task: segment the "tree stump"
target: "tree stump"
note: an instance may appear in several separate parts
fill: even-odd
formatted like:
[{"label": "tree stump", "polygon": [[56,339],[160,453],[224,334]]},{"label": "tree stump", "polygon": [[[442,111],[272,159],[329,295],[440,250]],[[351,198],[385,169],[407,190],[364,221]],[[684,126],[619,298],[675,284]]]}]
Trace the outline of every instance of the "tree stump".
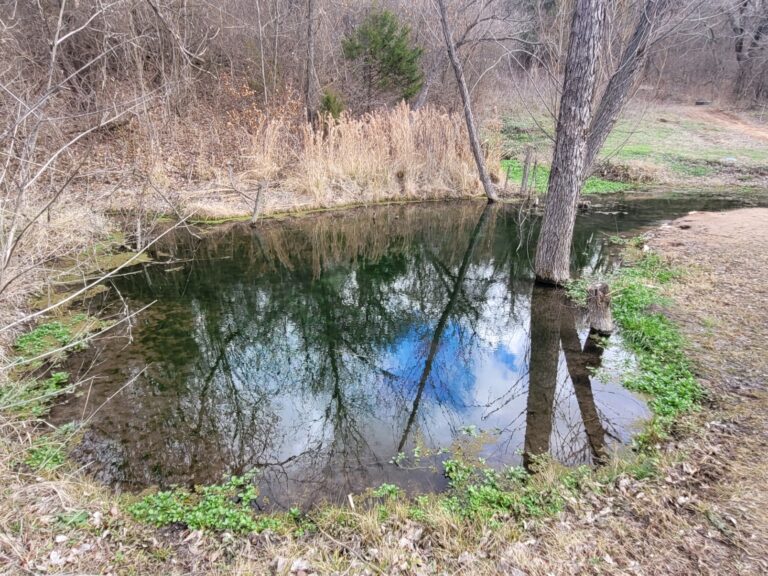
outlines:
[{"label": "tree stump", "polygon": [[611,301],[609,286],[604,283],[598,283],[589,287],[587,299],[590,328],[598,333],[602,335],[610,335],[614,329],[610,305]]}]

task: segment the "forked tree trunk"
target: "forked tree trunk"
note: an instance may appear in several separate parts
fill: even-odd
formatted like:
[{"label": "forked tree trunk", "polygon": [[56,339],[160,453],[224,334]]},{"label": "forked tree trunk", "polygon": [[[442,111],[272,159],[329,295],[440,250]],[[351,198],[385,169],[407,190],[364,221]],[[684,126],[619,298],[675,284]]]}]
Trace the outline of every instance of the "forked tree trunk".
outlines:
[{"label": "forked tree trunk", "polygon": [[584,179],[590,174],[596,158],[630,96],[643,67],[656,23],[669,11],[672,0],[645,0],[643,9],[639,15],[632,35],[627,43],[616,71],[611,78],[601,98],[592,121],[587,142],[587,155]]},{"label": "forked tree trunk", "polygon": [[555,147],[548,188],[547,202],[536,253],[535,268],[537,280],[552,284],[562,284],[570,278],[570,252],[578,199],[586,163],[586,139],[592,116],[592,103],[596,82],[597,60],[605,26],[605,0],[577,0],[572,21],[556,135]]},{"label": "forked tree trunk", "polygon": [[461,62],[457,55],[449,23],[444,0],[437,0],[443,32],[449,58],[459,86],[471,148],[477,167],[480,179],[489,202],[498,201],[498,197],[489,176],[478,136],[471,104],[470,94],[466,83]]}]

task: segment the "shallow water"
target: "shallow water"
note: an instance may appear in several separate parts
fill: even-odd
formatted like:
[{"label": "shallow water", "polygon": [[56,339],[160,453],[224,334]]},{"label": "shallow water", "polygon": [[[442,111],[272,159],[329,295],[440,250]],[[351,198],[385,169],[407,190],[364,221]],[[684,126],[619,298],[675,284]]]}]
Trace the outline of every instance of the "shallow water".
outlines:
[{"label": "shallow water", "polygon": [[[616,336],[604,351],[588,339],[583,315],[569,305],[561,291],[533,286],[531,267],[537,223],[509,207],[485,210],[483,205],[460,203],[366,209],[265,225],[256,230],[241,225],[177,235],[156,248],[171,263],[140,266],[113,283],[132,309],[157,301],[129,330],[100,340],[72,361],[71,371],[90,378],[77,394],[64,399],[51,414],[55,423],[89,419],[88,431],[75,453],[99,479],[130,489],[151,485],[211,483],[256,469],[265,508],[343,500],[348,493],[392,482],[413,492],[444,488],[440,462],[456,453],[487,459],[490,465],[528,464],[531,455],[548,453],[568,465],[596,462],[628,441],[648,411],[641,399],[618,385],[616,369],[630,361]],[[699,209],[718,209],[733,206],[717,200],[682,198],[612,203],[580,216],[575,233],[574,268],[577,273],[613,266],[608,237]]]}]

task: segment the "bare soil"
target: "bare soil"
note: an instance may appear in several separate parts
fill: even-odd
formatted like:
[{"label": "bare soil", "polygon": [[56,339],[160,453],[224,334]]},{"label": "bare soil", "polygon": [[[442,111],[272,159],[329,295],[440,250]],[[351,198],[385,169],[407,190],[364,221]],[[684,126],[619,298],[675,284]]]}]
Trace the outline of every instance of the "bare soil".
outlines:
[{"label": "bare soil", "polygon": [[745,121],[734,113],[716,109],[716,110],[693,108],[691,114],[703,121],[712,122],[734,132],[759,140],[768,141],[768,130],[764,126],[751,121]]}]

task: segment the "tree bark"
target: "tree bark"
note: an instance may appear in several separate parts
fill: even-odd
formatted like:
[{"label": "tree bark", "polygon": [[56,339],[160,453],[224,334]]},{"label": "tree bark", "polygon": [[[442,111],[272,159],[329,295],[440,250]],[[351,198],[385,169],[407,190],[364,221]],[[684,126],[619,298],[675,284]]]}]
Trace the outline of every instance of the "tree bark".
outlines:
[{"label": "tree bark", "polygon": [[612,333],[614,328],[610,306],[611,302],[611,297],[608,285],[604,283],[598,283],[589,287],[587,300],[589,321],[591,329],[601,335],[608,335]]},{"label": "tree bark", "polygon": [[589,176],[596,158],[606,139],[612,130],[642,71],[646,58],[654,27],[670,6],[672,0],[646,0],[640,13],[633,33],[624,50],[617,70],[611,77],[592,120],[587,143],[587,157],[585,162],[584,181]]},{"label": "tree bark", "polygon": [[449,58],[458,83],[471,147],[478,171],[484,190],[489,202],[495,202],[499,200],[486,168],[484,157],[479,140],[471,104],[471,99],[465,79],[461,62],[458,57],[449,23],[444,0],[437,0],[444,37]]},{"label": "tree bark", "polygon": [[586,168],[587,134],[592,118],[592,104],[596,83],[597,60],[605,26],[605,0],[577,0],[573,15],[557,129],[555,147],[548,188],[547,202],[536,253],[535,266],[536,277],[540,282],[561,285],[570,278],[570,253],[578,199]]}]

